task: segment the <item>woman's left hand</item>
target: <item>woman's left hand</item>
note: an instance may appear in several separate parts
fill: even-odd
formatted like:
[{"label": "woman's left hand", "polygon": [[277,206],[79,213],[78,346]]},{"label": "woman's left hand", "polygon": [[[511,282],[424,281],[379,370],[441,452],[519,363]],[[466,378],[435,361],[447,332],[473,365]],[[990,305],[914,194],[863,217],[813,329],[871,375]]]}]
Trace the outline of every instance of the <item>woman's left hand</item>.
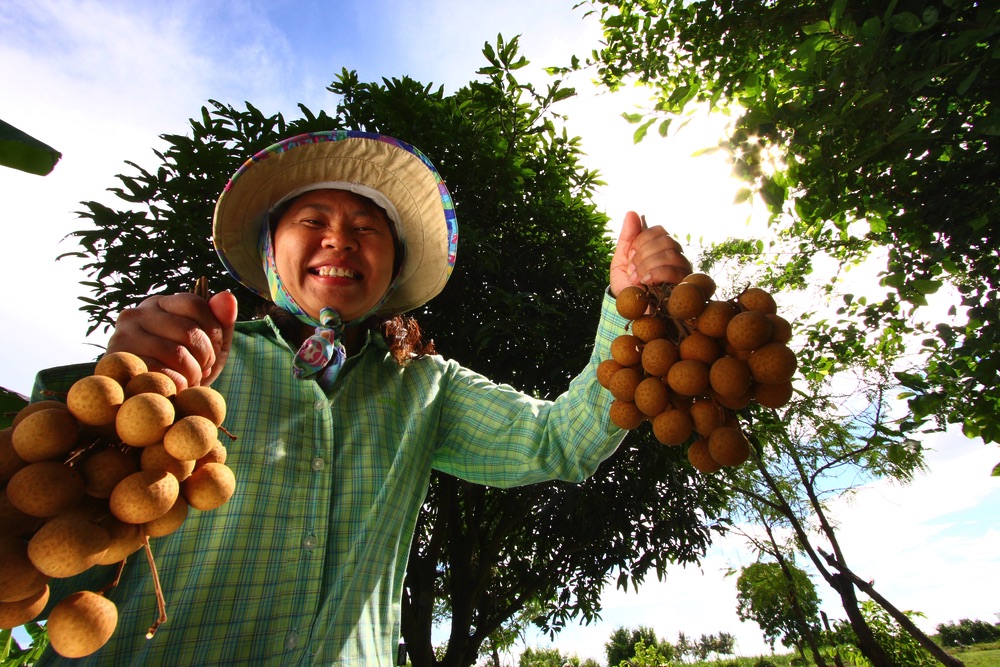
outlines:
[{"label": "woman's left hand", "polygon": [[610,275],[610,284],[611,294],[616,297],[624,287],[632,285],[648,285],[664,283],[679,283],[692,272],[692,266],[689,260],[684,256],[682,246],[660,226],[645,229],[639,214],[630,211],[626,214],[611,264]]}]

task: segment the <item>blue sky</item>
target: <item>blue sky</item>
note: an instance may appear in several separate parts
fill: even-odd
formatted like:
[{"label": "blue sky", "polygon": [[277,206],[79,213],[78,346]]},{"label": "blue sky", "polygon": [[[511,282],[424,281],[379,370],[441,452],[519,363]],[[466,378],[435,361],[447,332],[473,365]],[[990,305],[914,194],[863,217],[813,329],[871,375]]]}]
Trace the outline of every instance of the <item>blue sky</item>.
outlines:
[{"label": "blue sky", "polygon": [[[0,118],[63,151],[64,159],[47,178],[0,169],[0,225],[7,237],[0,247],[0,270],[7,288],[0,306],[0,385],[26,394],[38,368],[93,359],[107,338],[103,331],[86,338],[87,319],[79,311],[83,276],[73,260],[54,261],[57,255],[75,249],[64,235],[85,226],[75,215],[84,199],[116,203],[106,190],[116,185],[115,174],[131,172],[126,160],[153,167],[160,133],[185,132],[188,121],[209,98],[238,106],[248,100],[265,112],[296,116],[299,101],[314,110],[334,105],[325,87],[343,67],[357,70],[363,81],[406,75],[453,90],[474,78],[484,42],[521,35],[521,51],[535,66],[523,75],[544,84],[541,66],[565,63],[571,53],[585,54],[595,47],[599,32],[595,21],[572,7],[576,0],[296,1],[251,2],[203,0],[148,2],[116,0],[4,0],[0,10]],[[1000,609],[1000,536],[994,518],[1000,514],[1000,484],[985,475],[1000,458],[996,449],[948,433],[933,439],[932,472],[907,487],[876,483],[835,505],[843,545],[854,568],[899,607],[925,612],[922,628],[967,617],[991,620]],[[643,94],[606,95],[589,87],[586,75],[573,81],[581,95],[561,107],[570,117],[569,131],[582,137],[589,167],[600,169],[608,182],[596,201],[613,219],[612,234],[627,209],[634,209],[683,238],[747,233],[760,224],[749,207],[731,205],[736,186],[720,156],[689,157],[693,151],[714,144],[726,119],[697,117],[678,135],[631,146],[632,129],[619,115],[644,99]],[[604,660],[603,644],[616,626],[649,625],[666,639],[725,631],[735,635],[743,655],[765,650],[756,625],[740,623],[735,614],[735,579],[722,576],[726,569],[751,564],[753,556],[729,539],[715,546],[701,568],[671,571],[665,582],[650,581],[638,594],[607,589],[602,622],[596,626],[567,628],[554,644],[564,652]],[[841,608],[825,593],[829,615],[843,618]],[[547,638],[529,637],[531,646],[549,645]]]}]

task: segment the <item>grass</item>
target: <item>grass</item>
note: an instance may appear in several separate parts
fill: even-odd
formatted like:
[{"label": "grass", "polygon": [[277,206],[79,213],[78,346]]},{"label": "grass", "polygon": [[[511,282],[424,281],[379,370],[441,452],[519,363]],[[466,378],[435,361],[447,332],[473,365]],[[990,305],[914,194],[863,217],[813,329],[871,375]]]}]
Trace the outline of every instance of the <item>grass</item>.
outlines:
[{"label": "grass", "polygon": [[[1000,667],[1000,642],[994,642],[975,645],[958,649],[950,648],[946,650],[963,662],[966,667]],[[798,657],[794,654],[783,654],[749,657],[727,657],[716,661],[689,663],[685,663],[684,667],[757,667],[758,662],[764,659],[776,667],[792,667],[792,661]],[[796,667],[816,667],[811,660],[805,666],[797,662]],[[827,665],[833,665],[832,659]]]}]

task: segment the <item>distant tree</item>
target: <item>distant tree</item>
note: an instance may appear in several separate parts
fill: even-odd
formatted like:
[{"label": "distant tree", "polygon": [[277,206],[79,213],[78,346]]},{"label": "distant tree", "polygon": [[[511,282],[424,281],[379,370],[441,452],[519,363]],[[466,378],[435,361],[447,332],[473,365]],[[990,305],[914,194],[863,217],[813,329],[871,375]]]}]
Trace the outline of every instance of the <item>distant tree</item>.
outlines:
[{"label": "distant tree", "polygon": [[950,623],[940,623],[936,627],[943,645],[951,647],[966,646],[981,643],[1000,641],[1000,626],[980,620],[961,619],[958,624]]},{"label": "distant tree", "polygon": [[630,658],[625,660],[612,667],[669,667],[671,658],[665,655],[662,651],[662,647],[655,645],[647,645],[643,640],[639,640],[634,647],[634,655]]},{"label": "distant tree", "polygon": [[773,651],[776,640],[780,638],[784,646],[795,647],[804,658],[804,638],[807,631],[819,632],[819,598],[814,585],[806,572],[790,563],[758,562],[742,569],[737,581],[737,614],[741,620],[753,620],[762,630]]},{"label": "distant tree", "polygon": [[676,657],[679,661],[683,661],[686,657],[695,655],[696,648],[689,640],[684,632],[680,631],[676,642],[673,646]]},{"label": "distant tree", "polygon": [[614,630],[605,645],[608,667],[614,667],[636,656],[637,646],[643,646],[648,655],[652,650],[666,661],[671,661],[674,656],[674,647],[668,642],[658,640],[655,632],[652,628],[645,626],[630,629],[620,626]]},{"label": "distant tree", "polygon": [[550,648],[536,649],[528,648],[519,656],[518,667],[564,667],[568,664],[574,667],[578,667],[579,663],[579,659],[564,657],[558,649],[554,648]]}]

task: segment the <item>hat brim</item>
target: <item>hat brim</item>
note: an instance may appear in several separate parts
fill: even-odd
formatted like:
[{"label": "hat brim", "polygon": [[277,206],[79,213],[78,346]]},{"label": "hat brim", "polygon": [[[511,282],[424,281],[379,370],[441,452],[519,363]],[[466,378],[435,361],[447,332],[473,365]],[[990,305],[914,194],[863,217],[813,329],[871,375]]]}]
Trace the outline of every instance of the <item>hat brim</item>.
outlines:
[{"label": "hat brim", "polygon": [[267,214],[277,204],[293,193],[316,184],[332,181],[360,186],[359,190],[370,189],[382,194],[396,209],[405,255],[394,290],[379,310],[379,314],[403,313],[423,305],[442,290],[454,266],[458,232],[453,203],[443,180],[428,159],[414,147],[387,136],[360,132],[337,131],[300,135],[271,146],[247,161],[234,175],[218,200],[213,221],[213,240],[217,253],[229,272],[248,288],[268,299],[270,295],[261,254],[261,236],[267,224]]}]

